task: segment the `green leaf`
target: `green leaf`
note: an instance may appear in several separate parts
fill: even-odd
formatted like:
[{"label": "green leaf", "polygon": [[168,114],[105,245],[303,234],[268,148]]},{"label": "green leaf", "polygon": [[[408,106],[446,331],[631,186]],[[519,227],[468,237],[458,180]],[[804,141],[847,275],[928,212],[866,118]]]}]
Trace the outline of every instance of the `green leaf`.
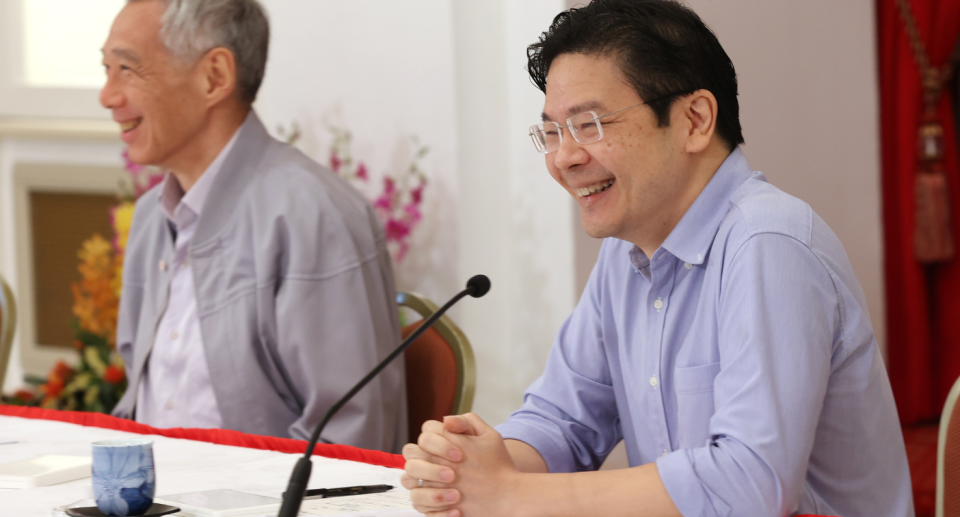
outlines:
[{"label": "green leaf", "polygon": [[96,385],[92,385],[86,392],[84,396],[84,401],[85,405],[89,407],[99,403],[98,399],[100,394],[100,388]]},{"label": "green leaf", "polygon": [[87,347],[84,351],[84,357],[91,369],[95,372],[98,377],[102,377],[106,371],[107,365],[101,357],[99,350],[93,347]]},{"label": "green leaf", "polygon": [[24,381],[28,384],[34,386],[38,386],[46,383],[48,379],[44,377],[36,375],[30,374],[24,375]]},{"label": "green leaf", "polygon": [[91,384],[93,379],[93,375],[89,372],[83,372],[76,375],[74,379],[70,384],[72,386],[76,386],[81,389],[85,389]]}]

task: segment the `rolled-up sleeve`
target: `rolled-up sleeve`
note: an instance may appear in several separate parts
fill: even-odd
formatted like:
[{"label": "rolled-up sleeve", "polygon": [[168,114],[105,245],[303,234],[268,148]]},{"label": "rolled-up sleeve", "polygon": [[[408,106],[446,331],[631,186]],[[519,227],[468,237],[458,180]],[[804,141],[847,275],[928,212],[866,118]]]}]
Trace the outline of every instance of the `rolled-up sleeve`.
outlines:
[{"label": "rolled-up sleeve", "polygon": [[765,515],[787,515],[794,511],[804,491],[804,481],[830,374],[835,342],[841,341],[843,308],[831,273],[809,247],[788,235],[762,232],[747,239],[727,261],[718,307],[720,370],[714,381],[715,411],[709,422],[709,443],[702,447],[677,450],[656,460],[660,477],[673,500],[684,516]]}]

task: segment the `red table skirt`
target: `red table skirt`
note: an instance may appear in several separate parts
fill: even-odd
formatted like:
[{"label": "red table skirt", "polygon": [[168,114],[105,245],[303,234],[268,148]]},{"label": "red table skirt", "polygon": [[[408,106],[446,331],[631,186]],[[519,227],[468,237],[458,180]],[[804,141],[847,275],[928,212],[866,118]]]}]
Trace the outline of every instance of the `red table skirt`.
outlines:
[{"label": "red table skirt", "polygon": [[[289,453],[305,453],[307,442],[302,440],[254,435],[231,430],[183,428],[157,429],[140,423],[99,413],[54,410],[30,407],[0,405],[0,415],[7,416],[58,421],[87,426],[103,428],[141,434],[159,435],[164,437],[194,440],[218,444]],[[379,451],[374,451],[343,445],[317,444],[313,455],[402,469],[404,465],[403,456]]]}]

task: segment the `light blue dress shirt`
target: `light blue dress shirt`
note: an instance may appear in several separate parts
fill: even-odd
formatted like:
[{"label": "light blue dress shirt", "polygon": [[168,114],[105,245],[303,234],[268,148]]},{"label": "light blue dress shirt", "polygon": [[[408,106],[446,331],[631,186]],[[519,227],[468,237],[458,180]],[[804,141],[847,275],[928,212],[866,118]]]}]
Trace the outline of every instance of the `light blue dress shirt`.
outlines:
[{"label": "light blue dress shirt", "polygon": [[542,455],[552,473],[596,470],[614,446],[623,438],[631,467],[654,462],[671,498],[684,516],[780,516],[803,513],[852,517],[906,517],[914,514],[905,448],[887,375],[874,337],[863,293],[839,239],[807,204],[776,189],[750,167],[739,148],[729,156],[651,260],[632,243],[607,238],[580,303],[558,333],[543,375],[527,390],[523,406],[498,428],[503,436],[529,443]]}]

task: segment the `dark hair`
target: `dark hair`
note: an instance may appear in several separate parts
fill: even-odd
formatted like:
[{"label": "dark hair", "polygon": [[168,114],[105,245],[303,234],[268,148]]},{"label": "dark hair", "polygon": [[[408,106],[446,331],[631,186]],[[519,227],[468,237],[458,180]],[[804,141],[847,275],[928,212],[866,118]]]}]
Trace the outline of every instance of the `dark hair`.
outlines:
[{"label": "dark hair", "polygon": [[708,90],[716,97],[718,105],[717,133],[731,148],[744,142],[740,124],[736,73],[733,65],[714,34],[691,9],[671,0],[595,0],[586,6],[562,12],[555,17],[550,28],[542,34],[539,41],[527,47],[528,71],[533,82],[542,91],[546,92],[546,79],[552,62],[558,55],[570,53],[614,56],[623,75],[643,100],[655,99],[648,103],[656,115],[660,127],[669,126],[669,108],[679,96],[700,89]]}]

